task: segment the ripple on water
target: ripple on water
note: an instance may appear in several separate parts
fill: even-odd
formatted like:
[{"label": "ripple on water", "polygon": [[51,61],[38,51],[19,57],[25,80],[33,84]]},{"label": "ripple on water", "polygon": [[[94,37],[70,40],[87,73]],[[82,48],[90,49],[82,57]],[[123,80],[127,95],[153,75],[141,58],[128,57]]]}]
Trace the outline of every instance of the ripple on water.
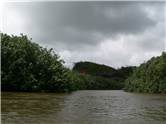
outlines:
[{"label": "ripple on water", "polygon": [[10,124],[10,123],[15,124],[75,124],[134,124],[164,124],[166,120],[166,112],[165,95],[138,94],[128,93],[121,91],[79,91],[69,94],[44,93],[14,93],[12,92],[2,93],[2,122]]}]

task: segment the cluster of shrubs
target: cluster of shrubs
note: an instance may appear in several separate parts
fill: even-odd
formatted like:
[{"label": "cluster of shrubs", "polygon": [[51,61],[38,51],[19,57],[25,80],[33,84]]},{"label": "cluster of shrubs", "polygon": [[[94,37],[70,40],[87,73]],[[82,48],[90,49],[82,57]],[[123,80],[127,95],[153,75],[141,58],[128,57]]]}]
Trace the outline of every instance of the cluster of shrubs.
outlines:
[{"label": "cluster of shrubs", "polygon": [[89,90],[115,90],[122,89],[124,87],[124,83],[123,82],[119,82],[115,80],[101,77],[99,76],[92,76],[88,74],[81,74],[77,72],[72,72],[75,73],[74,83],[75,82],[76,82],[75,85],[75,89],[78,90],[86,90],[84,89]]},{"label": "cluster of shrubs", "polygon": [[133,74],[126,80],[125,85],[125,89],[126,91],[135,92],[140,92],[157,93],[166,93],[166,54],[164,51],[161,56],[151,58],[150,60],[145,63],[142,64],[134,70]]},{"label": "cluster of shrubs", "polygon": [[1,89],[3,90],[18,91],[62,91],[71,90],[70,83],[69,70],[63,66],[63,61],[59,59],[58,55],[54,53],[52,49],[47,49],[42,47],[37,44],[30,41],[25,35],[17,36],[10,36],[6,34],[1,34],[1,85]]}]

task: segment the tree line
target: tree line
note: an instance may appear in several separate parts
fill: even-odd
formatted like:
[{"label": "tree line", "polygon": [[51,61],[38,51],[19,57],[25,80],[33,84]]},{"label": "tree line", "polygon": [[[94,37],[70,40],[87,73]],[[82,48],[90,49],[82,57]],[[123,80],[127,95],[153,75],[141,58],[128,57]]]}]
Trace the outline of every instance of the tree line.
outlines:
[{"label": "tree line", "polygon": [[64,67],[64,62],[52,49],[48,49],[41,46],[34,42],[25,35],[21,34],[20,36],[8,35],[1,32],[1,91],[15,91],[38,92],[68,92],[76,90],[84,90],[88,89],[90,90],[103,89],[101,90],[110,89],[121,89],[125,87],[126,91],[151,92],[165,92],[166,86],[165,70],[166,66],[166,56],[164,52],[161,57],[153,58],[139,67],[124,67],[117,69],[111,67],[90,62],[79,62],[75,64],[72,70]]}]

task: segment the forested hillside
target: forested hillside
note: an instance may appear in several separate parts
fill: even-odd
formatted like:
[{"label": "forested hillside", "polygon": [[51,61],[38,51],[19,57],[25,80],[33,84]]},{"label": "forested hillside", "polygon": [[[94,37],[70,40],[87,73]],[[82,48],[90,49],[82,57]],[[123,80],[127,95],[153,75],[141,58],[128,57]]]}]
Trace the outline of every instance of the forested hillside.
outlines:
[{"label": "forested hillside", "polygon": [[89,62],[85,61],[87,62],[79,62],[75,63],[74,67],[73,68],[74,71],[78,71],[80,73],[89,74],[95,76],[100,76],[104,75],[102,76],[114,73],[116,70],[113,68],[105,65],[101,65],[96,63]]},{"label": "forested hillside", "polygon": [[166,54],[164,51],[161,56],[151,58],[150,60],[145,63],[141,64],[139,67],[138,66],[134,72],[126,81],[125,87],[126,91],[141,92],[158,93],[166,93]]},{"label": "forested hillside", "polygon": [[[122,67],[118,69],[104,65],[99,64],[91,62],[78,62],[74,64],[73,71],[77,72],[83,75],[84,76],[88,75],[92,77],[92,79],[95,79],[96,85],[94,85],[95,87],[95,89],[121,89],[124,87],[124,83],[125,81],[132,73],[135,68],[136,67],[129,66],[131,67]],[[90,89],[92,89],[91,87]],[[98,88],[97,87],[98,85]]]}]

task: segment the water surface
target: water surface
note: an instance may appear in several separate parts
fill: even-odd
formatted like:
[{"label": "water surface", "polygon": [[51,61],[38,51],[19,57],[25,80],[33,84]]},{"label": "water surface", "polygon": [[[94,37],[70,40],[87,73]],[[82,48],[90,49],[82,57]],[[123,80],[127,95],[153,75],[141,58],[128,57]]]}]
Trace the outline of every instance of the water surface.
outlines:
[{"label": "water surface", "polygon": [[6,92],[2,92],[1,96],[2,98],[1,102],[2,106],[1,110],[2,112],[2,124],[165,124],[166,120],[166,95],[156,94],[141,94],[129,93],[122,91],[101,91],[95,90],[91,91],[85,90],[87,91],[77,91],[70,94],[46,93],[26,93]]}]

